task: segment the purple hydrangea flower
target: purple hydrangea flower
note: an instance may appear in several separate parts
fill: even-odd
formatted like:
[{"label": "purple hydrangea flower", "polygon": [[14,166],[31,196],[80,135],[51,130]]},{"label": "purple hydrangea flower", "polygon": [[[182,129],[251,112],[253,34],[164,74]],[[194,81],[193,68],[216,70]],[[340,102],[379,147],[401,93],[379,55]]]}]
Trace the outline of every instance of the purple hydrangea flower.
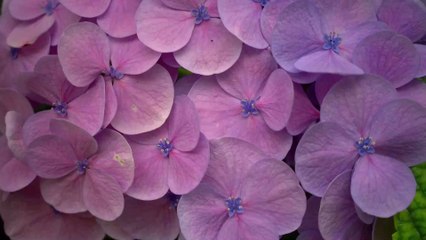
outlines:
[{"label": "purple hydrangea flower", "polygon": [[271,159],[253,145],[241,140],[233,138],[224,138],[211,141],[211,160],[206,175],[198,187],[190,193],[182,197],[178,205],[178,215],[182,233],[186,239],[196,240],[254,239],[278,239],[279,235],[291,232],[299,227],[306,209],[306,197],[293,171],[282,161]]},{"label": "purple hydrangea flower", "polygon": [[191,191],[199,184],[207,169],[210,155],[208,141],[200,131],[198,116],[193,103],[185,96],[178,96],[175,100],[171,115],[164,125],[155,131],[148,133],[130,137],[130,143],[134,153],[135,163],[135,178],[132,185],[126,193],[128,195],[141,200],[152,200],[160,198],[166,194],[169,190],[173,193],[180,195],[185,194]]},{"label": "purple hydrangea flower", "polygon": [[205,75],[210,75],[223,72],[231,67],[237,60],[240,55],[242,47],[242,42],[230,33],[223,25],[219,17],[217,9],[217,0],[198,0],[194,1],[190,0],[143,0],[136,14],[137,33],[140,40],[149,47],[159,52],[173,52],[177,62],[183,67],[194,73]]},{"label": "purple hydrangea flower", "polygon": [[11,16],[20,21],[11,32],[7,38],[7,42],[11,47],[20,48],[27,44],[32,44],[44,33],[50,30],[52,37],[51,45],[57,45],[60,37],[65,29],[67,27],[71,24],[79,21],[80,17],[74,14],[68,10],[61,4],[59,0],[34,0],[30,1],[24,0],[12,0],[9,5],[9,8]]},{"label": "purple hydrangea flower", "polygon": [[101,15],[97,19],[97,23],[101,29],[105,31],[108,35],[113,37],[120,38],[128,37],[132,35],[136,34],[135,14],[138,7],[142,0],[124,0],[126,1],[118,0],[112,0],[107,10]]},{"label": "purple hydrangea flower", "polygon": [[0,213],[4,222],[5,233],[12,239],[16,240],[37,239],[52,240],[61,239],[68,240],[81,239],[102,240],[105,235],[101,228],[97,223],[95,218],[88,213],[70,214],[65,214],[58,211],[44,201],[40,193],[39,180],[35,182],[21,191],[9,194],[4,202],[0,202]]},{"label": "purple hydrangea flower", "polygon": [[128,240],[138,239],[161,240],[175,240],[180,231],[176,208],[180,197],[170,193],[163,197],[157,200],[149,201],[141,201],[129,197],[125,197],[125,207],[122,215],[114,221],[110,222],[98,220],[98,221],[107,234],[115,239]]},{"label": "purple hydrangea flower", "polygon": [[51,134],[42,136],[34,140],[28,147],[27,155],[25,159],[30,166],[41,178],[41,190],[44,200],[59,211],[66,213],[75,213],[88,211],[98,218],[109,221],[116,219],[122,213],[124,206],[124,199],[123,194],[131,185],[134,175],[134,163],[131,149],[125,138],[115,131],[110,129],[105,129],[93,138],[87,132],[64,120],[51,120],[50,125]]},{"label": "purple hydrangea flower", "polygon": [[296,151],[296,172],[302,184],[306,190],[317,196],[323,196],[327,187],[336,176],[347,170],[353,169],[352,179],[350,188],[352,197],[361,210],[371,215],[382,217],[388,217],[408,207],[415,194],[416,184],[409,167],[426,161],[423,157],[426,153],[426,109],[415,102],[398,98],[396,91],[387,81],[371,76],[366,76],[361,78],[346,79],[339,82],[330,90],[325,98],[321,107],[321,122],[308,130],[302,138]]},{"label": "purple hydrangea flower", "polygon": [[57,56],[45,56],[35,66],[34,72],[26,75],[27,85],[29,91],[41,98],[39,102],[51,105],[51,110],[43,113],[39,113],[42,117],[46,118],[46,124],[50,119],[57,118],[67,120],[85,130],[93,136],[100,130],[104,120],[105,98],[105,85],[104,81],[96,81],[90,89],[86,87],[76,87],[70,84],[64,75]]},{"label": "purple hydrangea flower", "polygon": [[109,38],[99,27],[92,23],[86,22],[72,25],[64,34],[58,46],[58,55],[66,77],[74,85],[80,87],[86,86],[105,77],[106,91],[106,104],[104,126],[110,124],[119,131],[126,134],[136,134],[150,131],[161,126],[170,113],[173,100],[173,83],[169,74],[163,67],[155,64],[160,57],[159,53],[153,51],[138,41],[136,37],[117,39]]},{"label": "purple hydrangea flower", "polygon": [[340,1],[328,0],[303,0],[294,2],[281,12],[281,17],[276,25],[276,29],[271,41],[272,53],[279,64],[288,71],[293,72],[303,71],[315,73],[356,74],[363,74],[363,71],[357,66],[351,62],[352,54],[359,41],[374,32],[386,29],[386,25],[377,21],[374,7],[370,1],[360,0],[344,0]]},{"label": "purple hydrangea flower", "polygon": [[283,69],[277,69],[277,65],[268,50],[258,50],[246,47],[243,51],[241,58],[230,70],[214,77],[204,77],[196,82],[188,95],[194,103],[199,114],[201,129],[208,139],[227,137],[236,137],[257,145],[269,155],[278,159],[284,158],[290,148],[292,139],[284,129],[290,116],[294,98],[293,85],[291,79]]}]

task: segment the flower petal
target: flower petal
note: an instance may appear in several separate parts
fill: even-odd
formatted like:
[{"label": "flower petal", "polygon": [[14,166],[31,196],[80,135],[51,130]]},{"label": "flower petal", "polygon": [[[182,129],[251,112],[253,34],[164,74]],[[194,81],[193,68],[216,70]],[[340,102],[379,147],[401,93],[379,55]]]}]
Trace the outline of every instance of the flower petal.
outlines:
[{"label": "flower petal", "polygon": [[54,24],[55,20],[52,16],[45,15],[37,19],[30,21],[22,22],[15,26],[11,33],[7,36],[7,44],[12,47],[20,48],[28,44],[34,44],[41,35],[49,30]]},{"label": "flower petal", "polygon": [[[0,190],[8,192],[14,192],[22,189],[27,186],[36,178],[36,174],[32,170],[27,164],[15,158],[13,158],[0,168]],[[3,157],[5,156],[0,156]]]},{"label": "flower petal", "polygon": [[271,43],[272,36],[276,25],[279,20],[280,14],[286,7],[295,1],[296,0],[270,0],[263,9],[260,20],[261,22],[261,27],[262,33],[264,37],[267,41],[269,43]]},{"label": "flower petal", "polygon": [[100,15],[105,12],[109,5],[112,0],[59,0],[61,4],[62,4],[68,9],[78,15],[82,17],[91,18],[96,17]]},{"label": "flower petal", "polygon": [[8,9],[12,17],[14,17],[14,18],[22,21],[31,20],[45,14],[44,9],[46,2],[45,0],[37,0],[29,2],[25,0],[12,0],[8,5],[9,9]]},{"label": "flower petal", "polygon": [[130,36],[136,34],[135,14],[138,7],[142,0],[131,0],[121,1],[111,0],[109,7],[101,16],[97,17],[97,22],[101,29],[110,36],[117,38],[129,37]]},{"label": "flower petal", "polygon": [[294,136],[298,135],[305,131],[309,126],[319,119],[319,111],[313,106],[311,102],[308,98],[301,85],[297,84],[293,84],[294,86],[294,102],[290,117],[287,124],[286,128],[289,133]]}]

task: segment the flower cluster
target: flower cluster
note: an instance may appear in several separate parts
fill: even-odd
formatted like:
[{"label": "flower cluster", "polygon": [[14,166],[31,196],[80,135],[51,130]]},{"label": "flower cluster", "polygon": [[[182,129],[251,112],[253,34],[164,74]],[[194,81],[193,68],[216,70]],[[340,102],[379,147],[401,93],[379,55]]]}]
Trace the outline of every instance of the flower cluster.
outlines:
[{"label": "flower cluster", "polygon": [[[298,239],[355,240],[371,239],[376,219],[390,217],[409,207],[416,191],[416,182],[409,167],[426,162],[426,85],[417,79],[426,76],[426,5],[418,0],[63,0],[3,0],[0,22],[0,213],[6,233],[12,240],[103,239],[106,234],[115,239],[186,240],[278,240],[280,236],[298,230]],[[184,77],[182,69],[191,72]]]}]

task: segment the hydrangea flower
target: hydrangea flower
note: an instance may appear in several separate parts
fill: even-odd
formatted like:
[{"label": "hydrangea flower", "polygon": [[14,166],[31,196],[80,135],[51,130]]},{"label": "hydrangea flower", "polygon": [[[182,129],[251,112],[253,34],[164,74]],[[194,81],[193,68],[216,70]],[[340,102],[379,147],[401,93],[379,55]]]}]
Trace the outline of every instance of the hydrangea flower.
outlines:
[{"label": "hydrangea flower", "polygon": [[11,239],[18,240],[36,239],[51,240],[63,239],[66,240],[83,239],[102,240],[105,234],[97,223],[95,218],[87,213],[71,214],[65,214],[58,211],[44,201],[40,193],[39,182],[37,181],[28,187],[18,192],[9,194],[7,198],[4,202],[0,202],[0,213],[4,223],[5,232]]},{"label": "hydrangea flower", "polygon": [[107,10],[101,15],[97,17],[97,23],[101,29],[111,37],[120,38],[128,37],[136,34],[136,29],[135,14],[141,0],[124,0],[126,1],[118,0],[112,0]]},{"label": "hydrangea flower", "polygon": [[195,190],[181,198],[178,205],[178,215],[182,233],[186,239],[197,240],[254,239],[278,239],[279,235],[291,232],[299,227],[306,209],[306,197],[293,171],[283,162],[268,157],[253,145],[241,140],[233,138],[224,138],[211,141],[211,159],[207,173],[200,184]]},{"label": "hydrangea flower", "polygon": [[[355,203],[361,210],[371,215],[382,217],[388,217],[406,208],[414,197],[416,186],[415,180],[409,167],[426,161],[423,157],[426,153],[426,109],[415,102],[403,99],[398,99],[396,91],[387,81],[371,76],[367,76],[360,78],[345,79],[336,84],[326,96],[321,107],[321,122],[310,128],[303,136],[296,151],[296,172],[302,184],[306,190],[317,196],[323,196],[327,187],[335,177],[347,170],[353,169],[350,191]],[[387,191],[390,187],[394,191]]]},{"label": "hydrangea flower", "polygon": [[32,44],[44,33],[50,30],[52,38],[51,43],[53,45],[57,45],[60,37],[67,26],[80,20],[80,17],[67,10],[60,2],[60,0],[34,0],[30,1],[24,0],[11,0],[9,6],[11,16],[20,21],[11,32],[7,38],[7,42],[11,47],[20,48],[27,44]]},{"label": "hydrangea flower", "polygon": [[162,198],[152,201],[141,201],[129,197],[125,197],[125,207],[122,215],[114,221],[110,222],[98,220],[98,221],[107,234],[115,239],[126,240],[142,239],[157,240],[175,240],[180,231],[176,209],[180,196],[169,193]]},{"label": "hydrangea flower", "polygon": [[210,75],[223,72],[231,67],[237,60],[240,55],[242,47],[242,42],[230,33],[223,25],[219,17],[217,9],[217,0],[197,0],[193,1],[189,0],[143,0],[137,11],[136,16],[137,33],[140,40],[146,45],[156,51],[166,53],[173,52],[177,62],[183,67],[194,73],[205,75]]},{"label": "hydrangea flower", "polygon": [[138,41],[136,37],[121,39],[110,39],[99,27],[92,23],[85,22],[71,25],[64,34],[58,46],[58,55],[66,77],[74,85],[80,87],[87,86],[98,79],[102,74],[106,81],[106,104],[104,126],[110,124],[119,131],[126,134],[136,134],[150,131],[161,126],[170,113],[173,100],[173,83],[170,76],[166,70],[160,66],[155,64],[161,55],[151,50]]},{"label": "hydrangea flower", "polygon": [[201,131],[210,139],[225,137],[236,137],[257,145],[269,155],[278,159],[284,158],[290,148],[292,139],[284,129],[290,116],[294,98],[293,85],[291,79],[283,69],[277,69],[277,65],[268,50],[258,50],[246,47],[243,51],[242,56],[234,66],[226,72],[215,77],[204,77],[196,82],[188,95],[196,106],[200,120]]},{"label": "hydrangea flower", "polygon": [[129,137],[135,160],[135,178],[132,185],[126,193],[128,195],[141,200],[151,200],[158,199],[165,195],[169,190],[173,193],[180,195],[185,194],[191,191],[199,184],[207,169],[210,155],[208,141],[200,131],[198,116],[193,103],[185,96],[177,96],[174,103],[170,117],[163,126],[152,132]]},{"label": "hydrangea flower", "polygon": [[96,81],[90,89],[86,87],[79,88],[70,84],[64,75],[57,56],[45,56],[35,65],[34,72],[30,73],[25,76],[27,84],[28,90],[32,93],[41,98],[39,102],[53,106],[50,110],[38,114],[43,118],[48,118],[44,121],[48,123],[50,119],[58,118],[67,120],[83,129],[92,135],[94,135],[100,130],[104,120],[105,100],[105,85],[104,81]]},{"label": "hydrangea flower", "polygon": [[59,211],[66,213],[75,213],[88,211],[98,218],[109,221],[116,219],[122,213],[124,206],[124,199],[123,194],[131,185],[134,175],[134,163],[131,149],[124,137],[112,129],[105,129],[93,138],[87,132],[64,120],[51,120],[50,125],[51,134],[42,136],[34,140],[28,147],[27,155],[25,159],[29,165],[42,179],[40,183],[41,187],[41,192],[45,201]]},{"label": "hydrangea flower", "polygon": [[376,13],[372,2],[363,0],[344,0],[340,1],[328,0],[303,0],[294,2],[282,11],[281,16],[276,25],[276,30],[272,37],[271,44],[273,54],[278,63],[285,69],[290,72],[297,72],[302,71],[316,73],[327,73],[351,75],[354,74],[363,74],[363,71],[357,66],[351,62],[352,53],[358,42],[370,34],[387,28],[384,23],[377,22]]}]

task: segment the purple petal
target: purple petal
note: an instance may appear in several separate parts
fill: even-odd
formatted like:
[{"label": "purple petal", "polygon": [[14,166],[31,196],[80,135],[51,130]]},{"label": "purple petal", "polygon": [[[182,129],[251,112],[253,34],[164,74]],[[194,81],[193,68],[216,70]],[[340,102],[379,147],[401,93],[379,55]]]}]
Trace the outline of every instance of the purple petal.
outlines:
[{"label": "purple petal", "polygon": [[237,239],[248,239],[252,238],[255,239],[270,240],[274,240],[279,238],[278,234],[273,231],[272,229],[264,227],[261,223],[255,222],[249,222],[248,217],[246,213],[247,218],[239,219],[230,219],[225,222],[221,228],[216,239],[218,240]]},{"label": "purple petal", "polygon": [[324,99],[321,108],[321,121],[328,121],[335,122],[344,128],[352,132],[354,138],[366,136],[367,125],[371,120],[376,112],[386,103],[396,98],[396,92],[389,82],[376,77],[366,75],[360,78],[345,79],[336,84],[328,93]]},{"label": "purple petal", "polygon": [[417,74],[416,77],[421,77],[426,76],[426,46],[424,45],[418,44],[414,44],[415,47],[420,57],[420,66]]},{"label": "purple petal", "polygon": [[44,33],[48,31],[54,24],[55,20],[53,16],[45,15],[35,20],[23,22],[19,23],[12,31],[7,38],[7,44],[12,47],[20,48],[28,44],[32,44],[36,42],[39,37]]},{"label": "purple petal", "polygon": [[[27,164],[15,158],[13,158],[0,168],[0,189],[7,192],[14,192],[22,189],[27,186],[36,178],[36,174],[32,170]],[[0,156],[3,157],[5,156]]]},{"label": "purple petal", "polygon": [[202,134],[197,146],[193,150],[189,152],[182,152],[176,149],[170,153],[170,159],[168,173],[168,184],[170,188],[171,192],[180,195],[186,194],[193,190],[200,182],[206,172],[208,165],[210,157],[210,153],[209,142]]},{"label": "purple petal", "polygon": [[109,35],[113,37],[118,38],[128,37],[132,35],[136,34],[135,14],[138,7],[142,0],[128,0],[124,1],[116,0],[111,0],[110,5],[106,12],[97,18],[97,22],[101,29],[105,31]]},{"label": "purple petal", "polygon": [[43,7],[47,4],[45,0],[37,0],[29,2],[30,1],[22,0],[12,0],[8,5],[8,9],[13,17],[19,20],[25,21],[26,20],[31,20],[45,14],[44,9]]},{"label": "purple petal", "polygon": [[194,105],[188,97],[184,96],[177,96],[175,99],[172,111],[168,120],[169,135],[169,140],[173,142],[173,146],[177,149],[181,151],[190,151],[194,149],[197,145],[199,141],[200,135],[200,126],[198,116]]},{"label": "purple petal", "polygon": [[110,51],[109,40],[103,31],[95,24],[88,22],[80,22],[72,25],[66,29],[58,45],[58,55],[65,75],[72,84],[79,87],[87,86],[96,79],[104,71],[109,70]]},{"label": "purple petal", "polygon": [[22,160],[25,154],[26,148],[26,147],[23,140],[23,134],[22,132],[24,124],[26,119],[19,113],[15,111],[10,111],[6,113],[5,120],[6,126],[5,135],[7,139],[7,144],[10,149],[13,153],[15,157],[21,160]]},{"label": "purple petal", "polygon": [[96,81],[105,81],[105,109],[103,122],[102,127],[105,128],[111,123],[115,116],[117,112],[118,106],[118,102],[117,97],[115,91],[113,87],[112,80],[108,79],[105,79],[101,76],[100,75]]},{"label": "purple petal", "polygon": [[346,171],[335,178],[330,184],[323,198],[322,197],[319,213],[319,228],[322,235],[325,239],[350,239],[357,240],[370,239],[372,227],[365,224],[359,219],[350,193],[351,179],[352,171]]},{"label": "purple petal", "polygon": [[324,75],[320,75],[315,83],[315,94],[316,98],[321,105],[325,97],[332,87],[343,78],[345,77],[341,75],[329,74],[322,74]]},{"label": "purple petal", "polygon": [[183,10],[190,11],[198,7],[206,2],[206,0],[160,0],[162,3],[168,7],[178,10]]},{"label": "purple petal", "polygon": [[242,42],[237,38],[227,31],[220,20],[212,17],[209,21],[206,21],[199,25],[194,30],[194,32],[188,44],[174,54],[177,62],[183,67],[191,72],[203,75],[210,75],[224,72],[232,66],[239,58],[242,48]]},{"label": "purple petal", "polygon": [[189,41],[195,26],[194,22],[195,20],[190,11],[180,11],[168,8],[168,7],[161,3],[161,0],[143,0],[136,12],[136,22],[138,38],[146,45],[157,52],[174,52],[184,47]]},{"label": "purple petal", "polygon": [[377,154],[366,156],[367,157],[360,158],[355,166],[351,184],[351,194],[356,204],[363,211],[368,214],[384,218],[389,217],[407,208],[413,199],[416,191],[416,183],[413,174],[406,164],[392,158]]},{"label": "purple petal", "polygon": [[320,206],[321,200],[322,199],[315,196],[311,196],[307,201],[307,207],[306,212],[303,218],[301,226],[298,228],[298,232],[301,233],[309,231],[316,231],[319,233],[318,217]]},{"label": "purple petal", "polygon": [[268,126],[275,131],[279,131],[283,129],[287,124],[288,120],[290,117],[292,106],[293,108],[294,96],[293,84],[290,77],[283,69],[278,69],[271,73],[271,74],[267,80],[263,89],[260,94],[260,98],[257,103],[259,109],[263,118]]},{"label": "purple petal", "polygon": [[284,9],[281,14],[282,16],[275,26],[275,31],[271,39],[271,47],[273,55],[279,65],[289,72],[299,72],[294,66],[294,63],[302,56],[315,52],[322,49],[324,33],[321,24],[321,17],[318,11],[312,3],[307,0],[301,0],[293,3]]},{"label": "purple petal", "polygon": [[10,111],[17,111],[21,114],[23,118],[26,118],[32,115],[33,112],[30,104],[26,98],[17,92],[13,90],[7,89],[0,89],[0,132],[3,133],[5,132],[5,123],[4,118],[7,112]]},{"label": "purple petal", "polygon": [[30,144],[36,139],[41,136],[51,134],[49,126],[50,122],[50,120],[54,118],[55,117],[53,112],[51,111],[42,111],[35,114],[28,118],[24,124],[22,131],[23,135],[23,139],[24,145],[28,146]]},{"label": "purple petal", "polygon": [[296,172],[305,190],[317,196],[323,196],[327,187],[335,177],[346,170],[351,169],[355,163],[358,154],[354,145],[358,138],[351,135],[337,124],[330,122],[323,122],[315,125],[306,131],[299,143],[297,148],[295,157],[296,163]]},{"label": "purple petal", "polygon": [[260,23],[260,20],[262,12],[262,7],[260,4],[253,1],[225,0],[218,0],[218,10],[219,10],[221,19],[225,27],[233,34],[246,44],[254,48],[263,49],[269,46],[262,34]]},{"label": "purple petal", "polygon": [[422,82],[417,80],[413,80],[408,84],[398,89],[397,90],[400,97],[405,99],[409,99],[415,101],[419,104],[426,108],[426,85]]},{"label": "purple petal", "polygon": [[286,7],[295,1],[296,0],[270,0],[266,5],[262,11],[260,20],[261,22],[261,27],[262,33],[264,37],[267,41],[269,43],[271,43],[272,36],[276,25],[279,20],[280,14]]},{"label": "purple petal", "polygon": [[353,59],[354,63],[364,70],[366,73],[378,75],[391,82],[394,87],[399,87],[409,82],[417,75],[419,67],[419,56],[414,46],[409,39],[403,36],[395,34],[391,32],[379,32],[368,37],[361,41],[354,52]]},{"label": "purple petal", "polygon": [[134,76],[126,76],[122,79],[115,82],[113,86],[117,97],[118,105],[117,112],[111,123],[114,128],[125,134],[137,134],[151,131],[161,126],[166,120],[170,113],[172,107],[174,94],[173,87],[173,83],[169,74],[163,67],[156,65],[142,75]]},{"label": "purple petal", "polygon": [[59,0],[61,4],[62,4],[68,9],[78,15],[82,17],[91,18],[96,17],[100,15],[105,12],[109,5],[112,0]]},{"label": "purple petal", "polygon": [[217,80],[220,86],[229,94],[239,99],[252,99],[257,97],[261,89],[272,72],[277,69],[277,65],[271,54],[268,50],[259,50],[247,47],[244,47],[239,60],[228,70],[221,74],[217,75]]},{"label": "purple petal", "polygon": [[189,92],[195,83],[200,77],[200,75],[192,74],[191,75],[185,76],[179,79],[180,80],[176,82],[174,86],[175,90],[175,96],[184,95],[188,95]]},{"label": "purple petal", "polygon": [[52,46],[57,46],[60,38],[64,32],[67,27],[74,23],[76,23],[80,21],[80,16],[77,15],[73,13],[66,8],[62,5],[58,5],[53,13],[55,18],[55,23],[51,29],[52,42],[51,43]]},{"label": "purple petal", "polygon": [[396,159],[405,163],[411,166],[422,163],[426,160],[422,157],[426,155],[426,109],[414,102],[409,100],[395,100],[385,105],[376,113],[372,119],[370,130],[368,136],[371,136],[377,144],[375,148],[376,153]]}]

